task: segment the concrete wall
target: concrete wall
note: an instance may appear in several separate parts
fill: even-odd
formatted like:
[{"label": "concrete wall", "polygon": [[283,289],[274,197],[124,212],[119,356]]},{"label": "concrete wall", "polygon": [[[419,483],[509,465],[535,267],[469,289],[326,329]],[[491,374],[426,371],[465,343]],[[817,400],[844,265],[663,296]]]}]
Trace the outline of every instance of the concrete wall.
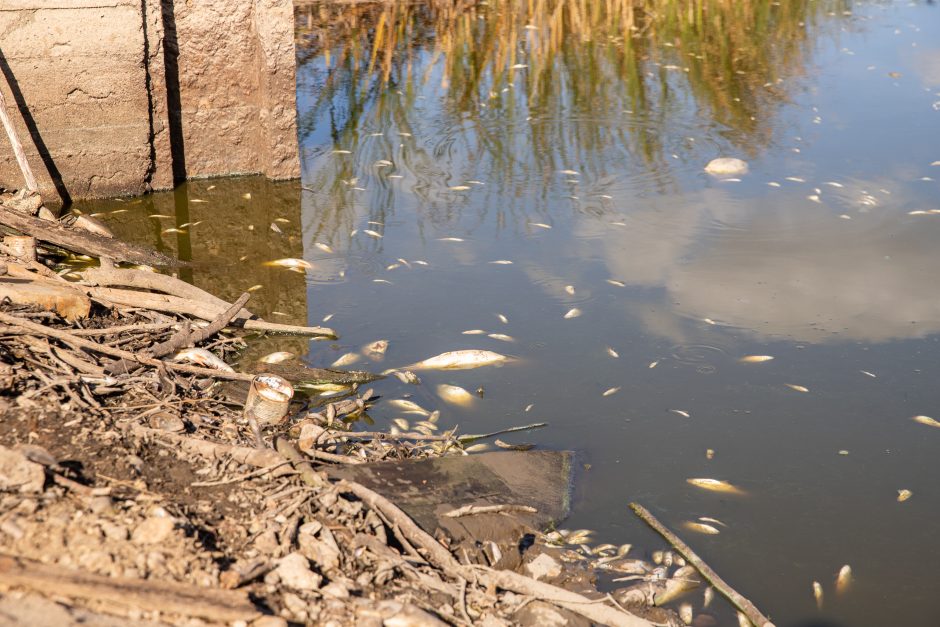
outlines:
[{"label": "concrete wall", "polygon": [[[277,180],[299,176],[296,128],[292,2],[283,0],[0,0],[0,86],[45,197],[57,193],[67,199],[143,193],[152,189],[169,189],[176,179],[259,172]],[[4,133],[0,141],[0,187],[22,187],[22,179]]]}]

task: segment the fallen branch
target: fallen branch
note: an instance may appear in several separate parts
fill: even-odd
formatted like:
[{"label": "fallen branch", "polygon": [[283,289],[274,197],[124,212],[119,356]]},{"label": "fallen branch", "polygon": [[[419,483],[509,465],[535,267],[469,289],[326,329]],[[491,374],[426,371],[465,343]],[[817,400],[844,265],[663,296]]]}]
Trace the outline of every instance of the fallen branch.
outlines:
[{"label": "fallen branch", "polygon": [[19,139],[17,132],[7,112],[7,106],[1,89],[0,92],[0,120],[4,126],[17,161],[23,175],[28,191],[38,193],[38,187],[37,183],[27,159],[23,146]]},{"label": "fallen branch", "polygon": [[482,439],[485,439],[499,435],[539,428],[547,426],[547,423],[534,423],[526,425],[512,427],[484,434],[468,434],[456,436],[457,440],[462,443],[471,442]]},{"label": "fallen branch", "polygon": [[127,431],[134,436],[152,438],[172,443],[181,449],[211,459],[232,459],[239,463],[259,468],[267,469],[274,477],[282,474],[279,470],[285,470],[284,465],[277,468],[270,468],[286,461],[281,455],[272,449],[262,449],[224,444],[177,434],[133,424],[127,427]]},{"label": "fallen branch", "polygon": [[495,513],[510,513],[514,512],[523,513],[538,513],[537,509],[530,506],[507,504],[499,505],[467,505],[445,513],[442,515],[449,518],[457,518],[471,515]]},{"label": "fallen branch", "polygon": [[636,503],[630,503],[630,507],[635,514],[666,539],[691,565],[695,567],[710,584],[723,595],[757,627],[774,627],[773,623],[761,613],[752,602],[734,590],[687,545],[659,521],[655,516],[642,506]]},{"label": "fallen branch", "polygon": [[249,621],[261,614],[249,600],[247,594],[168,582],[98,575],[47,564],[8,554],[0,554],[0,583],[5,587],[18,587],[41,593],[100,602],[128,610],[167,613],[222,622]]}]

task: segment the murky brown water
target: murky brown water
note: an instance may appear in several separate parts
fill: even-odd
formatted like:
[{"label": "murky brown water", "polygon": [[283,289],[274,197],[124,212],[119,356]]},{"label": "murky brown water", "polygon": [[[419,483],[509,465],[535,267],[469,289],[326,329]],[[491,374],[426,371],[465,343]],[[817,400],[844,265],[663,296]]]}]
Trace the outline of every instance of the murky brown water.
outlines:
[{"label": "murky brown water", "polygon": [[[450,349],[483,348],[518,356],[519,363],[499,368],[424,374],[418,388],[390,380],[375,387],[388,398],[410,392],[425,406],[443,410],[443,422],[476,432],[544,419],[547,429],[504,439],[577,450],[586,464],[571,526],[595,528],[597,542],[634,542],[641,553],[663,546],[625,506],[639,500],[672,527],[704,515],[727,523],[715,537],[680,532],[713,567],[781,625],[928,626],[939,625],[940,430],[910,420],[916,414],[940,416],[940,214],[940,112],[940,13],[932,3],[736,2],[610,2],[566,2],[532,16],[524,3],[493,2],[462,13],[412,5],[298,9],[302,63],[298,77],[304,185],[247,179],[193,182],[174,194],[79,207],[86,211],[130,210],[108,218],[122,234],[193,258],[192,280],[228,298],[257,284],[252,307],[273,320],[320,322],[326,315],[343,338],[332,345],[280,338],[252,348],[253,354],[292,349],[319,367],[378,338],[391,342],[384,362],[356,364],[377,369],[411,363]],[[737,181],[711,179],[702,168],[718,155],[746,158],[751,170]],[[447,406],[434,392],[440,382],[486,391],[470,408]],[[692,476],[724,479],[747,491],[741,496],[705,492],[686,483]],[[265,260],[301,256],[315,265],[304,275],[261,265]],[[854,570],[854,585],[837,597],[833,579],[845,563]],[[512,336],[512,342],[460,333],[471,328]],[[724,625],[737,622],[720,602],[714,610]],[[811,587],[815,579],[826,591],[819,611]],[[380,406],[373,418],[388,422],[399,414]],[[765,363],[740,363],[744,355],[772,355]],[[161,230],[197,220],[183,235]],[[899,504],[901,488],[914,494]]]}]

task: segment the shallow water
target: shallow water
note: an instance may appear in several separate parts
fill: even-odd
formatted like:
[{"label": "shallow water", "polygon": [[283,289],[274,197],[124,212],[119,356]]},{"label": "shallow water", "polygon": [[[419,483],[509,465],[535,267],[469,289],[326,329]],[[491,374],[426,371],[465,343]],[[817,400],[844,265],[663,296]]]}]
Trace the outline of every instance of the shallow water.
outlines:
[{"label": "shallow water", "polygon": [[[363,359],[355,366],[376,369],[409,364],[451,349],[484,348],[517,356],[519,362],[499,368],[423,373],[421,387],[383,380],[375,390],[387,398],[410,393],[425,407],[442,409],[442,423],[475,432],[544,420],[550,427],[504,439],[578,451],[585,466],[570,528],[592,528],[597,542],[633,542],[641,554],[664,546],[626,507],[629,500],[642,503],[683,536],[717,571],[781,625],[932,626],[940,623],[937,533],[940,529],[940,430],[910,420],[920,413],[940,418],[940,215],[911,213],[940,208],[940,80],[940,14],[934,4],[741,2],[729,8],[702,1],[712,19],[649,17],[634,29],[607,16],[566,13],[554,21],[496,1],[456,16],[419,6],[298,9],[301,67],[297,70],[304,185],[248,179],[191,182],[173,194],[79,206],[82,211],[130,210],[106,217],[121,234],[195,260],[186,277],[228,298],[258,284],[250,306],[272,320],[320,322],[326,316],[342,338],[333,344],[280,337],[252,347],[247,359],[274,350],[293,350],[318,367],[379,338],[391,342],[384,362]],[[751,169],[736,182],[710,178],[702,168],[718,155],[746,158]],[[434,394],[440,382],[486,391],[470,408],[448,406]],[[746,491],[742,496],[705,492],[686,483],[691,476],[724,479]],[[678,526],[699,516],[716,517],[728,525],[717,536],[699,536]],[[266,260],[301,256],[315,266],[304,275],[260,265]],[[838,597],[833,582],[842,564],[851,564],[855,583]],[[510,335],[514,342],[460,334],[469,328]],[[399,415],[381,403],[371,416],[382,424]],[[715,603],[722,624],[737,624],[727,606]],[[818,611],[811,586],[816,579],[826,591]],[[160,230],[198,220],[184,235]],[[765,363],[740,363],[744,355],[772,355]],[[914,492],[910,501],[896,502],[900,488]]]}]

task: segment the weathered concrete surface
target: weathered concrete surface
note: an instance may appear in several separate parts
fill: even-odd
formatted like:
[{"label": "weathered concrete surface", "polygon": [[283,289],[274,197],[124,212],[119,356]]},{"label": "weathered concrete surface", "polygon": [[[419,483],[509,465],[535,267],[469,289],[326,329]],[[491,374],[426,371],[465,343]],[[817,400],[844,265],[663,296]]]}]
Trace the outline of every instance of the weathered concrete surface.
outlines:
[{"label": "weathered concrete surface", "polygon": [[[299,176],[295,119],[295,81],[292,3],[288,0],[214,0],[203,2],[166,0],[5,0],[0,5],[0,86],[45,197],[57,191],[66,199],[142,193],[149,190],[171,188],[175,179],[259,172],[277,180]],[[0,186],[21,187],[22,179],[5,135],[0,140]]]}]

